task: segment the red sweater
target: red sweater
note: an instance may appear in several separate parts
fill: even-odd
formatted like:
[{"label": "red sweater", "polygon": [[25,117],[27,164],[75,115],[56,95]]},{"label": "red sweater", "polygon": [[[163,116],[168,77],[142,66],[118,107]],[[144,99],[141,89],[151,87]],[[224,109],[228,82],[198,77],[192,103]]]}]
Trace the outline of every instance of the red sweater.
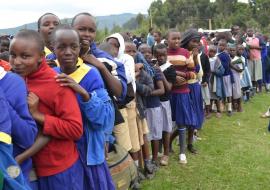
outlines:
[{"label": "red sweater", "polygon": [[37,174],[40,177],[53,175],[61,172],[72,166],[78,160],[78,152],[74,141],[79,139],[83,133],[82,120],[80,111],[75,94],[72,90],[66,87],[62,87],[56,82],[54,77],[56,74],[44,61],[40,66],[38,71],[26,77],[27,86],[29,91],[35,93],[39,98],[39,111],[45,114],[45,120],[43,128],[43,133],[52,137],[51,141],[40,151],[35,155],[33,159]]},{"label": "red sweater", "polygon": [[190,59],[189,61],[189,57],[190,57],[189,51],[183,48],[179,48],[177,49],[168,49],[168,58],[167,58],[170,63],[173,64],[176,71],[180,71],[184,73],[185,73],[185,77],[186,81],[183,85],[179,86],[173,86],[172,92],[175,93],[188,93],[190,92],[187,81],[190,79],[196,78],[196,76],[194,72],[189,68],[188,67]]}]

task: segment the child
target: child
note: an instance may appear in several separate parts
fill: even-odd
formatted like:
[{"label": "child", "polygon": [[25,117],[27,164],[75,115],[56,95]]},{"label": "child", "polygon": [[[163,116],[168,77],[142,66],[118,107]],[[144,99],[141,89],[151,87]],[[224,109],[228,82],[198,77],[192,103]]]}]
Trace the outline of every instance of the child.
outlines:
[{"label": "child", "polygon": [[233,88],[233,95],[234,109],[238,111],[238,112],[242,112],[241,99],[241,81],[243,69],[243,62],[241,58],[242,57],[237,56],[236,47],[234,44],[230,44],[229,47],[229,52],[231,59],[232,59],[230,64],[231,70],[233,74],[234,79]]},{"label": "child", "polygon": [[163,134],[162,143],[163,141],[164,150],[164,154],[160,160],[160,164],[164,166],[167,166],[169,161],[169,151],[170,135],[172,131],[172,123],[171,112],[170,97],[170,93],[172,89],[172,85],[175,83],[176,79],[176,72],[173,66],[168,62],[167,61],[167,46],[163,44],[159,44],[154,46],[154,55],[157,59],[157,62],[163,75],[163,82],[165,90],[165,94],[161,96],[160,97],[161,104],[162,118]]},{"label": "child", "polygon": [[234,82],[232,73],[230,69],[230,65],[231,59],[227,52],[225,52],[225,50],[227,47],[227,41],[223,39],[221,39],[218,43],[218,55],[217,55],[220,60],[222,65],[224,69],[223,80],[223,89],[225,100],[225,102],[227,98],[227,112],[228,116],[232,116],[232,83]]},{"label": "child", "polygon": [[[188,79],[194,79],[197,77],[193,71],[189,71],[187,66],[189,57],[189,52],[185,49],[180,47],[180,32],[175,29],[170,29],[167,36],[168,40],[168,61],[173,64],[177,74],[176,81],[175,85],[173,86],[172,93],[171,103],[172,111],[172,119],[176,124],[178,128],[180,148],[179,163],[183,164],[187,163],[185,152],[186,147],[185,143],[186,139],[186,127],[195,126],[196,121],[195,120],[194,112],[194,108],[190,98],[190,93],[189,95],[190,90],[187,83]],[[171,137],[170,142],[171,143],[177,134],[177,130]]]},{"label": "child", "polygon": [[[40,190],[55,189],[70,189],[71,185],[75,189],[81,190],[83,186],[83,180],[82,165],[78,158],[78,152],[74,141],[81,137],[83,130],[80,110],[74,93],[69,89],[65,87],[61,87],[55,80],[56,73],[47,65],[44,56],[44,44],[40,36],[36,31],[30,30],[21,30],[13,39],[10,46],[10,63],[14,71],[25,78],[28,90],[29,90],[28,103],[31,114],[40,128],[40,135],[33,146],[37,145],[39,148],[43,147],[33,158],[34,163],[38,179]],[[50,138],[50,143],[46,144],[49,140]]]},{"label": "child", "polygon": [[50,36],[54,28],[60,24],[60,20],[55,14],[51,13],[45,13],[39,18],[37,23],[38,27],[38,31],[42,37],[43,41],[44,39],[45,46],[45,50],[44,48],[46,59],[48,55],[52,54],[53,48],[51,43],[51,39]]},{"label": "child", "polygon": [[[1,160],[0,165],[0,187],[1,187],[5,190],[30,190],[30,188],[24,178],[19,166],[17,164],[12,155],[12,145],[11,143],[13,139],[11,137],[12,130],[12,126],[11,122],[13,118],[11,117],[10,116],[9,112],[10,106],[8,102],[5,97],[5,95],[2,89],[0,87],[0,143],[0,156]],[[3,69],[1,69],[0,73],[0,77],[1,76]]]},{"label": "child", "polygon": [[[114,122],[114,113],[111,100],[107,92],[104,88],[104,83],[99,73],[95,68],[83,63],[79,64],[81,66],[76,66],[80,50],[78,33],[75,30],[68,26],[63,26],[56,29],[53,33],[54,52],[59,60],[60,67],[55,69],[60,74],[56,78],[60,85],[69,87],[77,93],[77,97],[80,107],[82,113],[84,130],[83,136],[77,143],[81,161],[83,162],[85,176],[84,181],[84,190],[93,189],[112,190],[115,188],[105,159],[105,129]],[[70,54],[67,54],[68,50],[71,50]],[[66,59],[72,56],[72,59]],[[83,61],[80,58],[79,61]]]},{"label": "child", "polygon": [[222,77],[224,73],[224,69],[219,59],[216,55],[217,51],[217,47],[213,45],[210,45],[209,48],[209,58],[211,73],[210,77],[209,84],[211,103],[211,108],[213,108],[213,105],[216,105],[217,110],[216,115],[217,119],[221,117],[220,100],[222,98],[223,98],[222,86],[223,82],[222,81]]},{"label": "child", "polygon": [[197,78],[188,80],[188,83],[190,91],[191,100],[194,106],[196,124],[188,129],[188,144],[187,148],[191,153],[196,154],[197,152],[194,148],[192,142],[193,144],[193,135],[195,130],[201,129],[204,120],[203,103],[202,93],[201,89],[200,80],[202,79],[203,73],[202,67],[200,63],[200,61],[198,57],[199,49],[198,51],[198,46],[200,42],[200,36],[198,32],[192,29],[190,30],[189,30],[183,34],[183,38],[181,42],[181,47],[185,48],[186,49],[190,52],[190,56],[188,60],[188,66],[187,66],[190,71],[195,71],[196,73],[196,77]]},{"label": "child", "polygon": [[[9,109],[10,117],[12,118],[11,122],[12,126],[12,131],[11,136],[13,140],[13,156],[15,157],[23,152],[27,149],[34,143],[37,133],[37,127],[35,122],[30,114],[28,107],[27,100],[27,91],[25,83],[21,77],[13,73],[9,72],[5,72],[1,66],[0,68],[1,75],[0,78],[0,87],[3,91],[9,104]],[[29,183],[29,174],[32,168],[32,159],[30,158],[21,163],[19,163],[23,174],[27,182]]]},{"label": "child", "polygon": [[127,89],[127,84],[124,65],[121,63],[114,60],[112,56],[105,52],[97,48],[94,41],[96,36],[96,25],[94,17],[88,13],[80,13],[73,17],[71,26],[78,31],[80,38],[80,47],[81,45],[80,58],[83,58],[84,63],[90,63],[98,69],[104,81],[106,88],[108,91],[111,98],[114,103],[115,113],[115,120],[114,125],[112,124],[106,133],[106,141],[114,142],[114,140],[111,135],[113,130],[113,126],[124,122],[123,117],[119,111],[115,102],[115,98],[120,101],[124,99],[126,95]]},{"label": "child", "polygon": [[2,53],[8,51],[9,51],[10,39],[6,36],[1,36],[0,39],[0,53]]}]

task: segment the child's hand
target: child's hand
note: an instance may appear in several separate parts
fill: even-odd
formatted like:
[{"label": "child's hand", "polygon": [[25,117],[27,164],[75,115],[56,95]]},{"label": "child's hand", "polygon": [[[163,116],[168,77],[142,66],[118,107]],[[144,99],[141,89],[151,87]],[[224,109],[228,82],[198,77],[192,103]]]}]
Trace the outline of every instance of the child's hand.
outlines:
[{"label": "child's hand", "polygon": [[87,40],[82,40],[80,44],[80,49],[81,47],[80,52],[80,56],[84,56],[86,53],[87,55],[90,50],[90,42]]},{"label": "child's hand", "polygon": [[175,86],[180,86],[184,84],[185,82],[186,84],[186,82],[185,78],[184,78],[180,76],[176,76],[176,79]]},{"label": "child's hand", "polygon": [[207,87],[208,83],[207,85],[207,82],[205,82],[201,84],[203,87]]},{"label": "child's hand", "polygon": [[46,59],[46,62],[51,68],[56,67],[57,67],[57,65],[55,61],[50,59]]},{"label": "child's hand", "polygon": [[55,77],[57,82],[61,83],[60,84],[60,86],[64,86],[69,87],[75,91],[76,93],[80,94],[85,102],[89,100],[90,98],[90,96],[87,91],[83,88],[75,81],[69,76],[63,73],[61,74],[60,74]]},{"label": "child's hand", "polygon": [[197,58],[197,57],[199,53],[199,52],[198,48],[194,48],[192,49],[193,59]]},{"label": "child's hand", "polygon": [[27,100],[29,108],[30,113],[33,115],[38,112],[39,112],[38,109],[39,101],[39,97],[35,94],[32,92],[31,91],[28,95]]},{"label": "child's hand", "polygon": [[16,156],[15,159],[18,164],[19,165],[23,163],[27,158],[23,158],[25,157],[21,154],[20,154]]}]

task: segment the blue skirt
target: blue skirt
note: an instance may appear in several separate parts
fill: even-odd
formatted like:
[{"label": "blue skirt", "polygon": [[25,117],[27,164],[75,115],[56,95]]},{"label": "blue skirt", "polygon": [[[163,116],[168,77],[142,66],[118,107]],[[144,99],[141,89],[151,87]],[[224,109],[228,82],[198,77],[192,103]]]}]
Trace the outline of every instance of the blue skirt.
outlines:
[{"label": "blue skirt", "polygon": [[84,186],[83,190],[114,190],[115,188],[114,182],[113,181],[108,167],[106,161],[103,163],[98,165],[88,166],[84,164]]},{"label": "blue skirt", "polygon": [[60,173],[50,176],[44,177],[40,177],[38,180],[39,186],[39,190],[65,190],[82,190],[83,188],[83,168],[80,159],[78,159],[71,167],[64,171]]},{"label": "blue skirt", "polygon": [[203,101],[201,89],[201,85],[198,83],[192,83],[194,84],[189,84],[190,92],[190,94],[191,100],[194,106],[195,116],[196,124],[194,126],[195,129],[201,129],[204,119]]},{"label": "blue skirt", "polygon": [[178,126],[193,126],[197,123],[196,122],[194,114],[194,108],[190,98],[190,94],[188,93],[172,93],[171,100],[172,118],[173,122],[174,120]]}]

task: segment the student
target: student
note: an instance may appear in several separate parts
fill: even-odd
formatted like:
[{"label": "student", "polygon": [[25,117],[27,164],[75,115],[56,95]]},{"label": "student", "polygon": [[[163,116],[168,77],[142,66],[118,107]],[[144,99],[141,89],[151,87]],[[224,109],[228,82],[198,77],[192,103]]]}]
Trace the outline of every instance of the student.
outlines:
[{"label": "student", "polygon": [[149,28],[149,31],[147,35],[147,44],[151,49],[152,47],[153,46],[154,46],[155,41],[153,35],[153,28],[151,28],[153,27]]},{"label": "student", "polygon": [[[33,146],[37,146],[41,149],[33,158],[38,180],[40,190],[55,189],[70,189],[71,185],[75,189],[81,190],[83,185],[83,171],[81,163],[78,159],[79,155],[74,141],[80,138],[83,132],[81,115],[75,95],[70,88],[62,87],[55,81],[56,73],[47,65],[44,56],[44,44],[38,32],[31,30],[21,30],[13,39],[10,46],[10,63],[14,72],[22,76],[25,80],[29,91],[28,100],[29,109],[40,129],[39,136]],[[46,144],[49,140],[50,142]]]},{"label": "student", "polygon": [[84,180],[84,189],[86,190],[91,189],[110,190],[115,188],[107,165],[105,159],[105,128],[114,123],[114,113],[111,100],[107,92],[104,88],[104,83],[97,69],[84,63],[78,64],[81,66],[76,66],[77,61],[83,61],[78,58],[80,49],[79,36],[76,30],[68,26],[62,26],[53,31],[53,40],[54,52],[57,56],[60,67],[55,69],[59,74],[56,79],[61,84],[59,85],[69,87],[77,93],[77,97],[82,114],[84,128],[84,132],[82,138],[77,143],[81,161],[83,162],[84,171],[85,175]]},{"label": "student", "polygon": [[187,61],[190,56],[189,52],[185,49],[180,47],[180,32],[176,29],[170,29],[167,36],[168,40],[168,61],[173,64],[177,74],[176,81],[175,85],[173,86],[172,93],[171,103],[172,111],[172,119],[176,124],[178,128],[176,132],[171,135],[170,144],[171,144],[173,140],[177,135],[177,131],[179,135],[180,152],[179,159],[179,163],[183,164],[187,163],[185,152],[186,146],[186,128],[188,127],[195,126],[196,123],[194,113],[194,108],[190,96],[190,90],[187,81],[190,79],[195,79],[196,75],[194,71],[190,71],[187,66],[188,62]]},{"label": "student", "polygon": [[115,52],[114,56],[116,60],[124,64],[127,80],[127,93],[126,97],[124,101],[118,102],[118,106],[122,115],[124,118],[125,122],[115,126],[114,129],[114,134],[116,138],[116,142],[123,147],[128,151],[129,151],[137,167],[138,167],[139,152],[140,148],[139,142],[138,131],[136,120],[136,112],[135,93],[136,89],[135,78],[135,65],[133,57],[125,53],[125,44],[123,36],[119,33],[115,33],[106,38],[106,41],[112,45],[116,51]]},{"label": "student", "polygon": [[195,128],[197,130],[202,128],[203,120],[204,122],[203,101],[200,80],[202,80],[203,72],[203,70],[198,56],[199,54],[198,46],[200,42],[200,34],[196,31],[192,29],[187,31],[183,34],[181,43],[181,47],[186,49],[190,52],[190,56],[188,60],[188,64],[187,66],[190,71],[192,71],[196,72],[196,77],[197,78],[188,80],[188,83],[190,91],[191,100],[194,106],[195,115],[196,123],[194,126],[189,127],[188,132],[188,144],[187,148],[191,153],[196,154],[197,152],[195,148],[194,150],[193,143],[193,136]]},{"label": "student", "polygon": [[162,37],[162,35],[160,31],[155,31],[153,34],[155,42],[154,46],[155,45],[156,45],[160,43],[161,43]]},{"label": "student", "polygon": [[[0,78],[0,87],[3,91],[9,104],[9,109],[10,117],[12,118],[11,122],[12,126],[12,130],[11,136],[13,140],[13,156],[15,157],[23,152],[30,147],[34,143],[37,133],[37,127],[35,122],[30,114],[28,107],[27,98],[27,91],[25,83],[21,77],[13,73],[9,72],[5,72],[1,66],[0,68],[1,75]],[[32,160],[33,159],[29,158],[22,163],[19,163],[26,181],[29,183],[29,175],[32,168]]]},{"label": "student", "polygon": [[157,59],[157,64],[158,64],[161,71],[162,71],[163,77],[162,77],[165,90],[165,94],[161,96],[160,95],[161,106],[162,116],[162,120],[161,124],[163,128],[162,140],[164,148],[164,154],[160,160],[160,164],[164,166],[167,166],[169,162],[169,153],[170,135],[172,131],[172,119],[171,112],[170,95],[172,88],[172,87],[176,80],[176,72],[174,68],[170,62],[167,62],[167,46],[163,44],[159,44],[154,46],[154,55]]},{"label": "student", "polygon": [[[2,181],[0,181],[0,187],[1,185],[4,190],[31,190],[24,178],[20,168],[16,162],[13,156],[12,149],[12,144],[11,144],[13,139],[11,138],[12,128],[12,118],[9,113],[10,106],[2,89],[0,87],[0,143],[0,156],[1,160],[0,165],[0,173],[1,177],[3,177]],[[2,75],[3,69],[1,69],[0,73],[0,77]]]},{"label": "student", "polygon": [[222,77],[224,73],[224,69],[219,59],[216,55],[217,51],[217,47],[213,45],[210,45],[209,48],[209,59],[211,72],[209,81],[209,85],[211,104],[211,110],[215,104],[217,109],[216,116],[218,118],[222,117],[221,116],[221,112],[220,101],[223,97],[223,89],[222,87],[223,83],[223,79]]},{"label": "student", "polygon": [[8,51],[9,51],[10,39],[6,36],[1,36],[0,39],[0,53],[2,53]]},{"label": "student", "polygon": [[230,67],[231,58],[230,58],[229,54],[225,51],[227,47],[227,41],[223,39],[220,39],[218,43],[218,53],[217,55],[220,60],[222,65],[224,69],[223,80],[223,89],[225,100],[226,101],[227,99],[227,112],[228,116],[232,116],[232,86],[233,82],[234,82],[232,73]]},{"label": "student", "polygon": [[74,16],[71,23],[72,27],[78,31],[80,38],[80,47],[81,45],[80,58],[83,58],[84,63],[88,63],[96,67],[99,71],[104,81],[107,90],[110,96],[114,103],[115,113],[115,121],[113,126],[112,124],[106,133],[106,141],[114,142],[114,140],[111,135],[113,130],[114,125],[116,125],[125,122],[115,103],[115,98],[120,101],[124,99],[126,95],[127,89],[127,83],[125,73],[125,69],[123,64],[114,60],[112,56],[105,52],[97,48],[94,41],[96,36],[96,25],[94,17],[91,14],[83,12],[85,13],[80,13]]},{"label": "student", "polygon": [[246,44],[249,51],[248,67],[253,85],[258,91],[259,92],[261,92],[262,88],[260,83],[259,85],[257,81],[262,79],[262,70],[261,51],[261,46],[259,38],[255,37],[253,29],[249,28],[248,30],[247,28],[247,33]]},{"label": "student", "polygon": [[38,27],[38,32],[39,32],[41,36],[44,41],[45,45],[45,50],[44,48],[46,59],[48,55],[51,59],[53,55],[49,55],[53,53],[53,48],[51,42],[50,36],[54,28],[60,24],[60,20],[55,14],[51,13],[45,13],[39,18],[37,23]]},{"label": "student", "polygon": [[238,111],[238,112],[242,112],[241,99],[242,94],[241,89],[241,83],[242,73],[244,69],[244,65],[242,59],[237,54],[236,45],[234,44],[229,44],[229,52],[231,59],[230,67],[233,74],[234,79],[233,88],[233,96],[234,109]]}]

